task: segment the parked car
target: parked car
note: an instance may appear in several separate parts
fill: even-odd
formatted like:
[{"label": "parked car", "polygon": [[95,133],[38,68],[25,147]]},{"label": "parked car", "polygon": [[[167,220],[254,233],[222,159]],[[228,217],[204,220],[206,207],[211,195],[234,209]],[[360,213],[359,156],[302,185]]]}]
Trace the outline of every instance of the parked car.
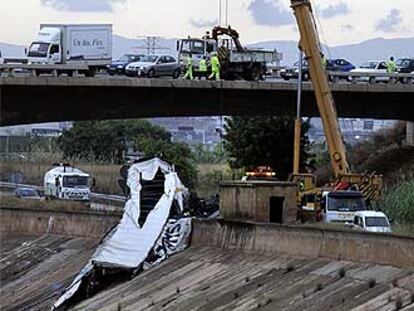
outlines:
[{"label": "parked car", "polygon": [[383,212],[373,211],[359,211],[354,214],[354,218],[353,223],[351,226],[356,229],[372,232],[378,232],[387,233],[392,232],[389,221],[387,217]]},{"label": "parked car", "polygon": [[111,75],[119,74],[123,74],[125,73],[125,69],[128,64],[139,61],[145,55],[141,54],[124,54],[118,59],[114,61],[109,65],[108,66],[108,73]]},{"label": "parked car", "polygon": [[[336,71],[347,72],[355,68],[350,62],[344,59],[327,59],[326,69],[329,71]],[[280,70],[280,74],[283,79],[287,81],[291,79],[297,79],[299,74],[298,61],[292,67]],[[306,81],[310,80],[309,66],[307,60],[304,60],[302,66],[302,80]]]},{"label": "parked car", "polygon": [[400,58],[396,63],[398,72],[401,73],[410,73],[414,72],[414,58]]},{"label": "parked car", "polygon": [[[364,63],[357,68],[350,71],[352,73],[357,73],[361,74],[366,73],[387,73],[387,66],[385,61],[377,61],[373,60],[375,61],[369,61],[365,63]],[[368,83],[383,82],[388,82],[389,78],[385,76],[381,77],[376,77],[364,76],[362,75],[357,78],[357,81],[370,82]]]},{"label": "parked car", "polygon": [[16,188],[13,192],[13,196],[14,196],[20,199],[33,199],[40,200],[41,198],[37,190],[30,188],[24,187],[26,188],[20,187],[18,188]]},{"label": "parked car", "polygon": [[175,78],[175,79],[179,77],[181,72],[180,65],[174,57],[170,55],[162,55],[152,54],[143,57],[137,62],[133,62],[126,66],[125,73],[127,76],[134,77],[148,77],[150,78],[164,76],[169,76]]}]

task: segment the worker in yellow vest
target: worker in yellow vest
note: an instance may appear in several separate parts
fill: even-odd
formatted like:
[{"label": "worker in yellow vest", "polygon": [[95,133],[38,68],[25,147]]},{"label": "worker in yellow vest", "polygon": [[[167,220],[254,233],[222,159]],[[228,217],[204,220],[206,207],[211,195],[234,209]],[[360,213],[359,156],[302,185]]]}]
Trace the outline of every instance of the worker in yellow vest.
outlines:
[{"label": "worker in yellow vest", "polygon": [[210,62],[211,64],[211,68],[212,72],[210,76],[209,75],[209,79],[213,79],[214,76],[215,80],[220,80],[220,62],[218,57],[216,53],[214,53],[211,58]]},{"label": "worker in yellow vest", "polygon": [[193,61],[192,54],[189,54],[188,58],[187,56],[187,67],[186,72],[183,78],[193,80]]},{"label": "worker in yellow vest", "polygon": [[321,54],[321,61],[323,69],[326,70],[327,64],[327,60],[324,54],[322,52]]},{"label": "worker in yellow vest", "polygon": [[[387,72],[388,74],[392,74],[397,72],[397,66],[393,56],[391,56],[389,60],[386,64],[387,68]],[[388,82],[390,83],[394,83],[398,80],[394,78],[396,77],[390,77]]]},{"label": "worker in yellow vest", "polygon": [[395,63],[394,58],[392,55],[389,60],[389,62],[388,60],[386,64],[387,66],[387,73],[395,73],[397,69],[396,62]]},{"label": "worker in yellow vest", "polygon": [[201,60],[199,62],[199,69],[198,76],[201,81],[201,78],[207,78],[207,65],[206,56],[203,56]]}]

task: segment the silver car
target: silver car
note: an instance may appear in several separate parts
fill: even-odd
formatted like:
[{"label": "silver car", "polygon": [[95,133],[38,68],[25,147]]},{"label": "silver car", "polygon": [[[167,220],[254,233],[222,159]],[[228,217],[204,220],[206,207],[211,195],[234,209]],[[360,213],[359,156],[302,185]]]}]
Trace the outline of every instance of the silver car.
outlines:
[{"label": "silver car", "polygon": [[175,79],[179,77],[181,72],[179,63],[177,61],[173,56],[164,54],[160,55],[156,54],[151,54],[145,56],[138,61],[128,64],[125,70],[125,75],[132,77],[146,77],[150,78],[164,76],[169,76],[175,78]]}]

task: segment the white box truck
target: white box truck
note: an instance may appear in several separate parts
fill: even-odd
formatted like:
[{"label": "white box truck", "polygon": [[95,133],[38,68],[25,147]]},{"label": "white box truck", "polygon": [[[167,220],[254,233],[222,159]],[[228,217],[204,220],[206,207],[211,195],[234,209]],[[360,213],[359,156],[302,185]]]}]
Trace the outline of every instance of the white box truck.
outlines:
[{"label": "white box truck", "polygon": [[41,24],[36,40],[31,43],[27,52],[28,64],[58,65],[62,65],[55,67],[61,69],[71,69],[80,71],[88,76],[92,76],[100,69],[106,69],[111,62],[112,58],[112,24],[107,24]]},{"label": "white box truck", "polygon": [[80,201],[90,203],[91,186],[94,181],[91,178],[89,174],[67,164],[60,164],[47,171],[44,177],[44,182],[45,198],[48,199],[69,200]]}]

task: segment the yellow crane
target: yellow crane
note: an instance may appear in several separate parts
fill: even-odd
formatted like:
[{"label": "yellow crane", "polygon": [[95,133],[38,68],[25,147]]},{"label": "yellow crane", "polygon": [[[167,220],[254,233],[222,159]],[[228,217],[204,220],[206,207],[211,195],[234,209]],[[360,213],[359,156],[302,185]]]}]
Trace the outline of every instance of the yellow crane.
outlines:
[{"label": "yellow crane", "polygon": [[[300,36],[299,48],[304,53],[309,65],[309,70],[311,79],[313,86],[319,112],[322,122],[335,178],[338,183],[346,184],[356,190],[354,194],[357,196],[357,192],[361,192],[365,201],[372,201],[379,197],[382,184],[382,177],[377,175],[352,174],[347,160],[345,147],[343,141],[333,97],[330,88],[325,68],[324,68],[319,38],[310,0],[291,0],[291,5],[299,28]],[[310,194],[321,193],[320,189],[316,188],[316,178],[311,174],[303,174],[299,173],[300,130],[300,123],[297,119],[295,126],[295,143],[294,172],[290,179],[297,182],[301,185],[298,198],[301,202],[305,196]],[[344,203],[352,192],[341,193],[342,197],[338,193],[337,198],[342,198]]]}]

